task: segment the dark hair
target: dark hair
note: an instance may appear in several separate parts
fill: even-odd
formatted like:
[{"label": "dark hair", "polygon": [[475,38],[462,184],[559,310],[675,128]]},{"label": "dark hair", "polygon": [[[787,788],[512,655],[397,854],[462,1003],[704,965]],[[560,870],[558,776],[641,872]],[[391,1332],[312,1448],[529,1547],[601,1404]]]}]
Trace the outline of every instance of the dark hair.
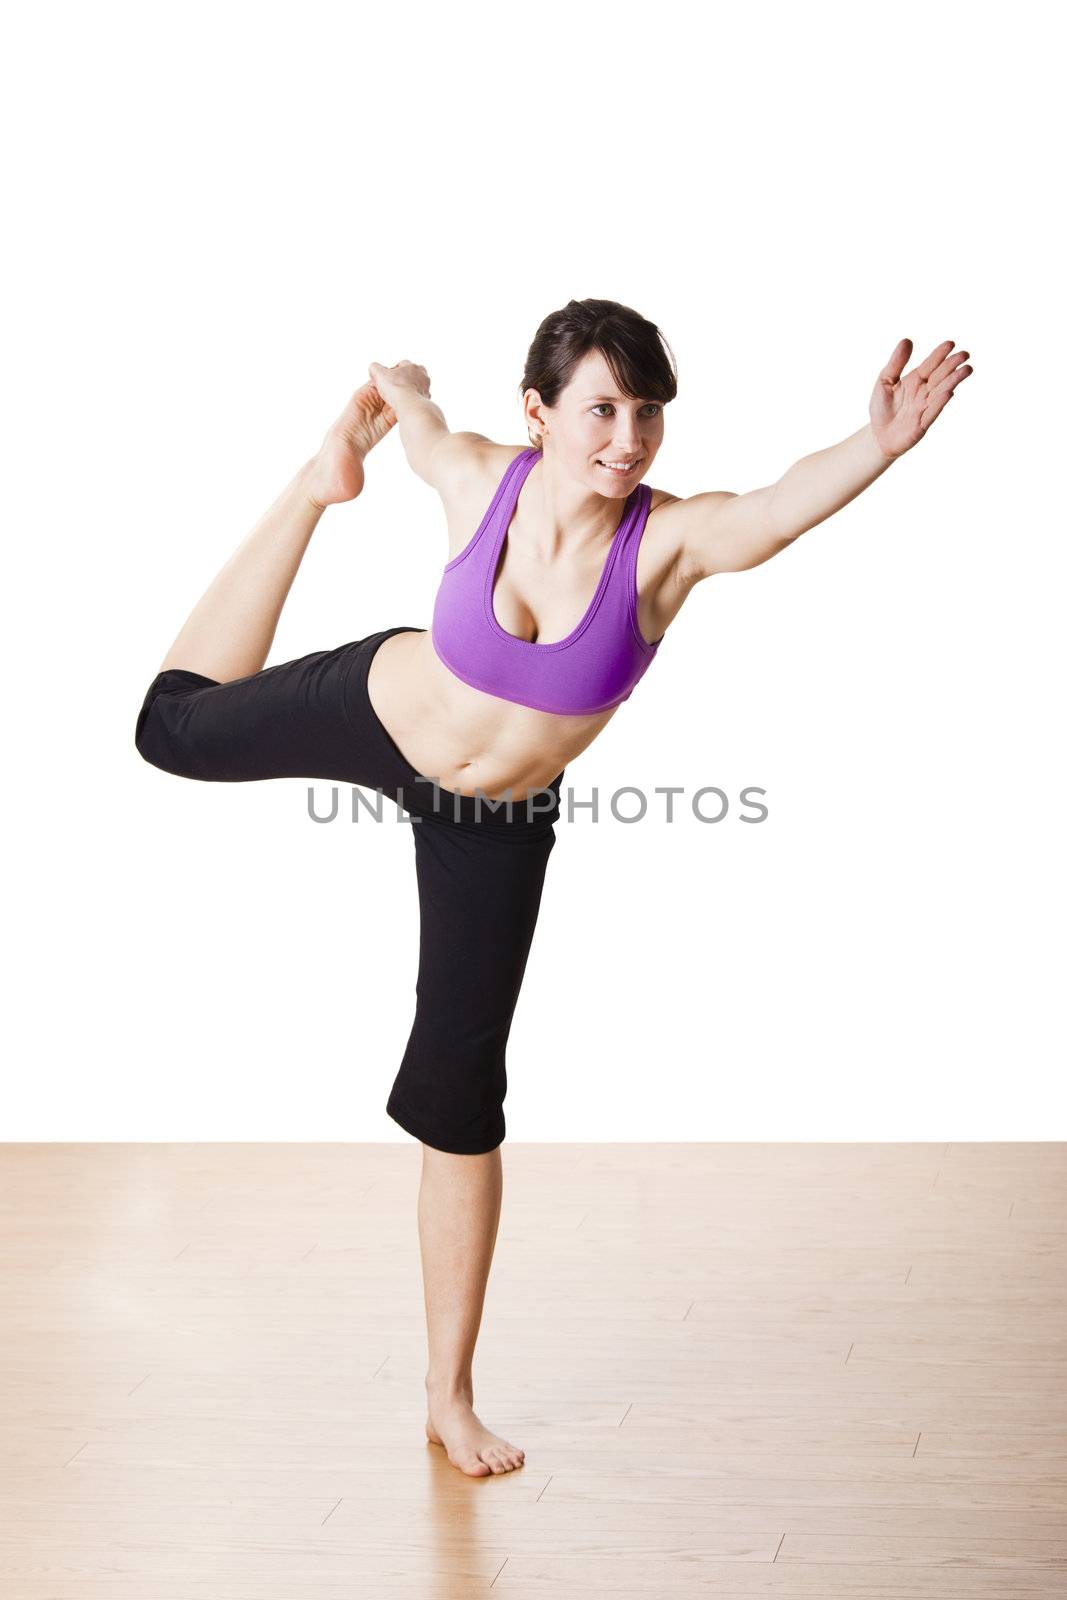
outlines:
[{"label": "dark hair", "polygon": [[[656,326],[631,308],[609,299],[570,300],[565,307],[549,314],[539,325],[527,355],[519,395],[533,387],[545,405],[554,407],[578,364],[591,349],[601,351],[622,394],[667,403],[677,396],[677,372],[672,350]],[[540,448],[541,441],[528,429],[532,444]]]}]

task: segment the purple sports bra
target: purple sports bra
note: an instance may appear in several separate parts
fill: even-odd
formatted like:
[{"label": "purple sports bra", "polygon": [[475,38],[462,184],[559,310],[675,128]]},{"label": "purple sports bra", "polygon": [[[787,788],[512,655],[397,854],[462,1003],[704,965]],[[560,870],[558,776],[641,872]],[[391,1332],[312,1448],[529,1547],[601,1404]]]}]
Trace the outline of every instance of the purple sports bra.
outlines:
[{"label": "purple sports bra", "polygon": [[628,497],[595,592],[583,618],[566,638],[544,644],[520,639],[503,630],[495,616],[492,596],[501,554],[523,481],[543,453],[530,447],[510,461],[483,520],[465,549],[445,565],[432,616],[431,640],[438,657],[459,679],[489,694],[543,711],[564,715],[589,714],[610,708],[626,700],[658,651],[659,643],[646,642],[639,629],[636,569],[638,550],[651,502],[651,489],[638,483]]}]

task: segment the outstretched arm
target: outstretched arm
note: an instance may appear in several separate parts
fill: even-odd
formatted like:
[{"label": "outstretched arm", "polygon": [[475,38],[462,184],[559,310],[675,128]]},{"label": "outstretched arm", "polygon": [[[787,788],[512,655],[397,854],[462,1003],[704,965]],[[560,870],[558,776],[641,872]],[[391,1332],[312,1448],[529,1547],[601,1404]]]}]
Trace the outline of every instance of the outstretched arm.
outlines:
[{"label": "outstretched arm", "polygon": [[697,495],[665,505],[660,514],[668,529],[673,523],[678,543],[678,570],[689,584],[717,572],[746,570],[765,561],[850,502],[921,438],[973,368],[962,364],[969,352],[950,353],[953,341],[944,341],[914,371],[900,377],[912,349],[911,340],[901,340],[878,378],[870,403],[871,422],[839,443],[798,460],[774,483],[742,495],[719,491]]}]

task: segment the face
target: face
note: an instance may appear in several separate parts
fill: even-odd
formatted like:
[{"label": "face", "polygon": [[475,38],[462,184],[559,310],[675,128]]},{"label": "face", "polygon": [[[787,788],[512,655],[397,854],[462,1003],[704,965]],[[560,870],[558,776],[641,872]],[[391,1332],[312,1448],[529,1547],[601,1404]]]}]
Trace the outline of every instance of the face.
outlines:
[{"label": "face", "polygon": [[[626,497],[647,472],[661,444],[664,431],[664,406],[659,402],[621,395],[603,353],[592,349],[580,362],[554,408],[541,404],[534,390],[527,391],[527,417],[533,432],[544,431],[544,447],[575,476],[604,496]],[[623,469],[600,464],[625,462]]]}]

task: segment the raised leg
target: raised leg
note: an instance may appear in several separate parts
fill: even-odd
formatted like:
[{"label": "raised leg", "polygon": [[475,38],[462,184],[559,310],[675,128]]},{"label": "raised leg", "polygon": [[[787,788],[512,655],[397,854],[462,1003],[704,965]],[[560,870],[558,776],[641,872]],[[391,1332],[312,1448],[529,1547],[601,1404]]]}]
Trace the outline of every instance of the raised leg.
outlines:
[{"label": "raised leg", "polygon": [[212,782],[233,782],[300,777],[379,787],[392,797],[398,777],[388,751],[384,750],[354,688],[364,650],[376,636],[369,636],[221,683],[186,669],[166,669],[150,685],[136,721],[135,745],[144,760],[175,776]]},{"label": "raised leg", "polygon": [[200,674],[220,684],[260,671],[266,661],[283,605],[324,507],[357,497],[364,484],[363,460],[371,448],[395,425],[396,416],[371,382],[357,390],[325,436],[318,454],[306,462],[219,572],[186,621],[159,669],[181,669]]}]

